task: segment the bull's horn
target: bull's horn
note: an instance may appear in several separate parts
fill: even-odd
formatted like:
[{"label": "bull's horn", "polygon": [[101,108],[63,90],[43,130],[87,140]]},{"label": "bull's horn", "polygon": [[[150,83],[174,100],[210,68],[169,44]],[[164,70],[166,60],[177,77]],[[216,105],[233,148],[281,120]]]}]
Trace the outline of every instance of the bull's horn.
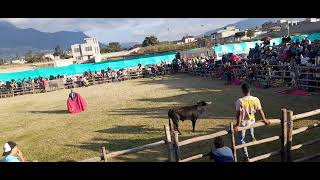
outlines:
[{"label": "bull's horn", "polygon": [[208,104],[212,104],[211,100],[210,102],[205,102]]}]

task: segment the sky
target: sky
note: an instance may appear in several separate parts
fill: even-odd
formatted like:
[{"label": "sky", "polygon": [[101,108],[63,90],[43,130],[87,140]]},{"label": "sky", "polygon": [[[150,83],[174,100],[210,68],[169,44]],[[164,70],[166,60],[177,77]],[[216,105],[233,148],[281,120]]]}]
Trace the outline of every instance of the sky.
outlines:
[{"label": "sky", "polygon": [[99,41],[103,43],[114,42],[142,42],[146,36],[155,35],[160,41],[175,40],[180,39],[187,34],[190,35],[198,35],[207,31],[216,29],[224,26],[245,19],[243,18],[0,18],[0,21],[3,20],[11,23],[20,28],[33,28],[45,32],[72,31],[82,31],[87,35],[93,37],[97,37]]}]

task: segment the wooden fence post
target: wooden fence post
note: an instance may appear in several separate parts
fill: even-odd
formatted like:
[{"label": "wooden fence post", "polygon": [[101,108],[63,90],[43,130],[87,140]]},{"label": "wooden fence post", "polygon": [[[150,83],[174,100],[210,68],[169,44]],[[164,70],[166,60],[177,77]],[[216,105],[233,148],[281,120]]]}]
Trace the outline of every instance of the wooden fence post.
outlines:
[{"label": "wooden fence post", "polygon": [[292,136],[293,126],[293,111],[287,111],[287,150],[286,148],[287,152],[287,160],[288,162],[292,162],[291,150],[292,144],[293,134]]},{"label": "wooden fence post", "polygon": [[106,150],[104,146],[102,146],[101,149],[101,155],[102,153],[101,157],[103,157],[101,159],[105,162],[107,162]]},{"label": "wooden fence post", "polygon": [[175,153],[175,161],[178,162],[180,161],[180,150],[178,137],[178,135],[179,137],[178,132],[174,131],[174,139]]},{"label": "wooden fence post", "polygon": [[35,85],[36,84],[32,83],[32,91],[34,95],[35,93]]},{"label": "wooden fence post", "polygon": [[14,88],[11,89],[12,97],[14,97]]},{"label": "wooden fence post", "polygon": [[165,125],[164,128],[165,130],[166,142],[168,146],[168,158],[169,162],[173,162],[175,161],[174,157],[175,158],[174,150],[172,142],[170,130],[168,125]]},{"label": "wooden fence post", "polygon": [[236,148],[235,135],[234,126],[232,122],[230,124],[231,140],[232,150],[233,151],[234,161],[237,162],[237,157],[236,150],[235,146]]},{"label": "wooden fence post", "polygon": [[286,162],[287,160],[287,148],[286,150],[287,144],[287,110],[285,109],[281,109],[281,137],[280,135],[281,139],[281,162]]}]

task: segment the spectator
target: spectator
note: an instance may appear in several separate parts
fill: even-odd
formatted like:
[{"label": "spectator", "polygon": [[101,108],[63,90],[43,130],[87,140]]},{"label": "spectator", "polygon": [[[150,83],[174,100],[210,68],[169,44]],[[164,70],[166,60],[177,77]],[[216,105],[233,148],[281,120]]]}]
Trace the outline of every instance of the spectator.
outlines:
[{"label": "spectator", "polygon": [[[259,112],[262,119],[262,120],[266,125],[270,123],[265,117],[264,113],[261,106],[260,101],[257,97],[251,96],[250,92],[251,92],[250,88],[248,84],[244,84],[240,87],[242,88],[243,97],[238,99],[236,102],[236,116],[237,122],[235,126],[235,131],[238,131],[239,126],[240,127],[247,127],[253,125],[255,122],[255,117],[254,115],[257,110]],[[245,140],[246,130],[244,130],[238,133],[238,143],[241,144],[246,144]],[[247,148],[246,147],[241,149],[244,161],[248,161],[249,159]],[[254,130],[252,127],[250,130],[251,137],[254,142],[255,140],[254,134]]]},{"label": "spectator", "polygon": [[218,163],[223,162],[234,162],[234,159],[232,151],[229,147],[225,146],[224,145],[223,139],[221,137],[217,137],[216,139],[215,137],[214,144],[215,148],[212,148],[211,152],[210,153],[210,159],[213,160]]},{"label": "spectator", "polygon": [[9,142],[5,143],[3,148],[4,152],[3,154],[4,158],[3,158],[2,162],[25,162],[25,159],[23,155],[21,150],[18,147],[16,143],[12,141],[7,141]]}]

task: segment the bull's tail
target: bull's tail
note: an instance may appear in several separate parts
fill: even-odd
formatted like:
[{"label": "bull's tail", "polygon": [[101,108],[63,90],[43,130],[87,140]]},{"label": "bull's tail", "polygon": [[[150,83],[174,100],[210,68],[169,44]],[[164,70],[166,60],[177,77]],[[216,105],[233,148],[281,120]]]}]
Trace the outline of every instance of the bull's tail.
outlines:
[{"label": "bull's tail", "polygon": [[168,120],[170,131],[172,130],[171,121],[170,122],[170,118],[169,116]]},{"label": "bull's tail", "polygon": [[171,132],[172,128],[171,121],[170,122],[171,118],[172,110],[171,108],[168,112],[168,121],[170,130]]}]

